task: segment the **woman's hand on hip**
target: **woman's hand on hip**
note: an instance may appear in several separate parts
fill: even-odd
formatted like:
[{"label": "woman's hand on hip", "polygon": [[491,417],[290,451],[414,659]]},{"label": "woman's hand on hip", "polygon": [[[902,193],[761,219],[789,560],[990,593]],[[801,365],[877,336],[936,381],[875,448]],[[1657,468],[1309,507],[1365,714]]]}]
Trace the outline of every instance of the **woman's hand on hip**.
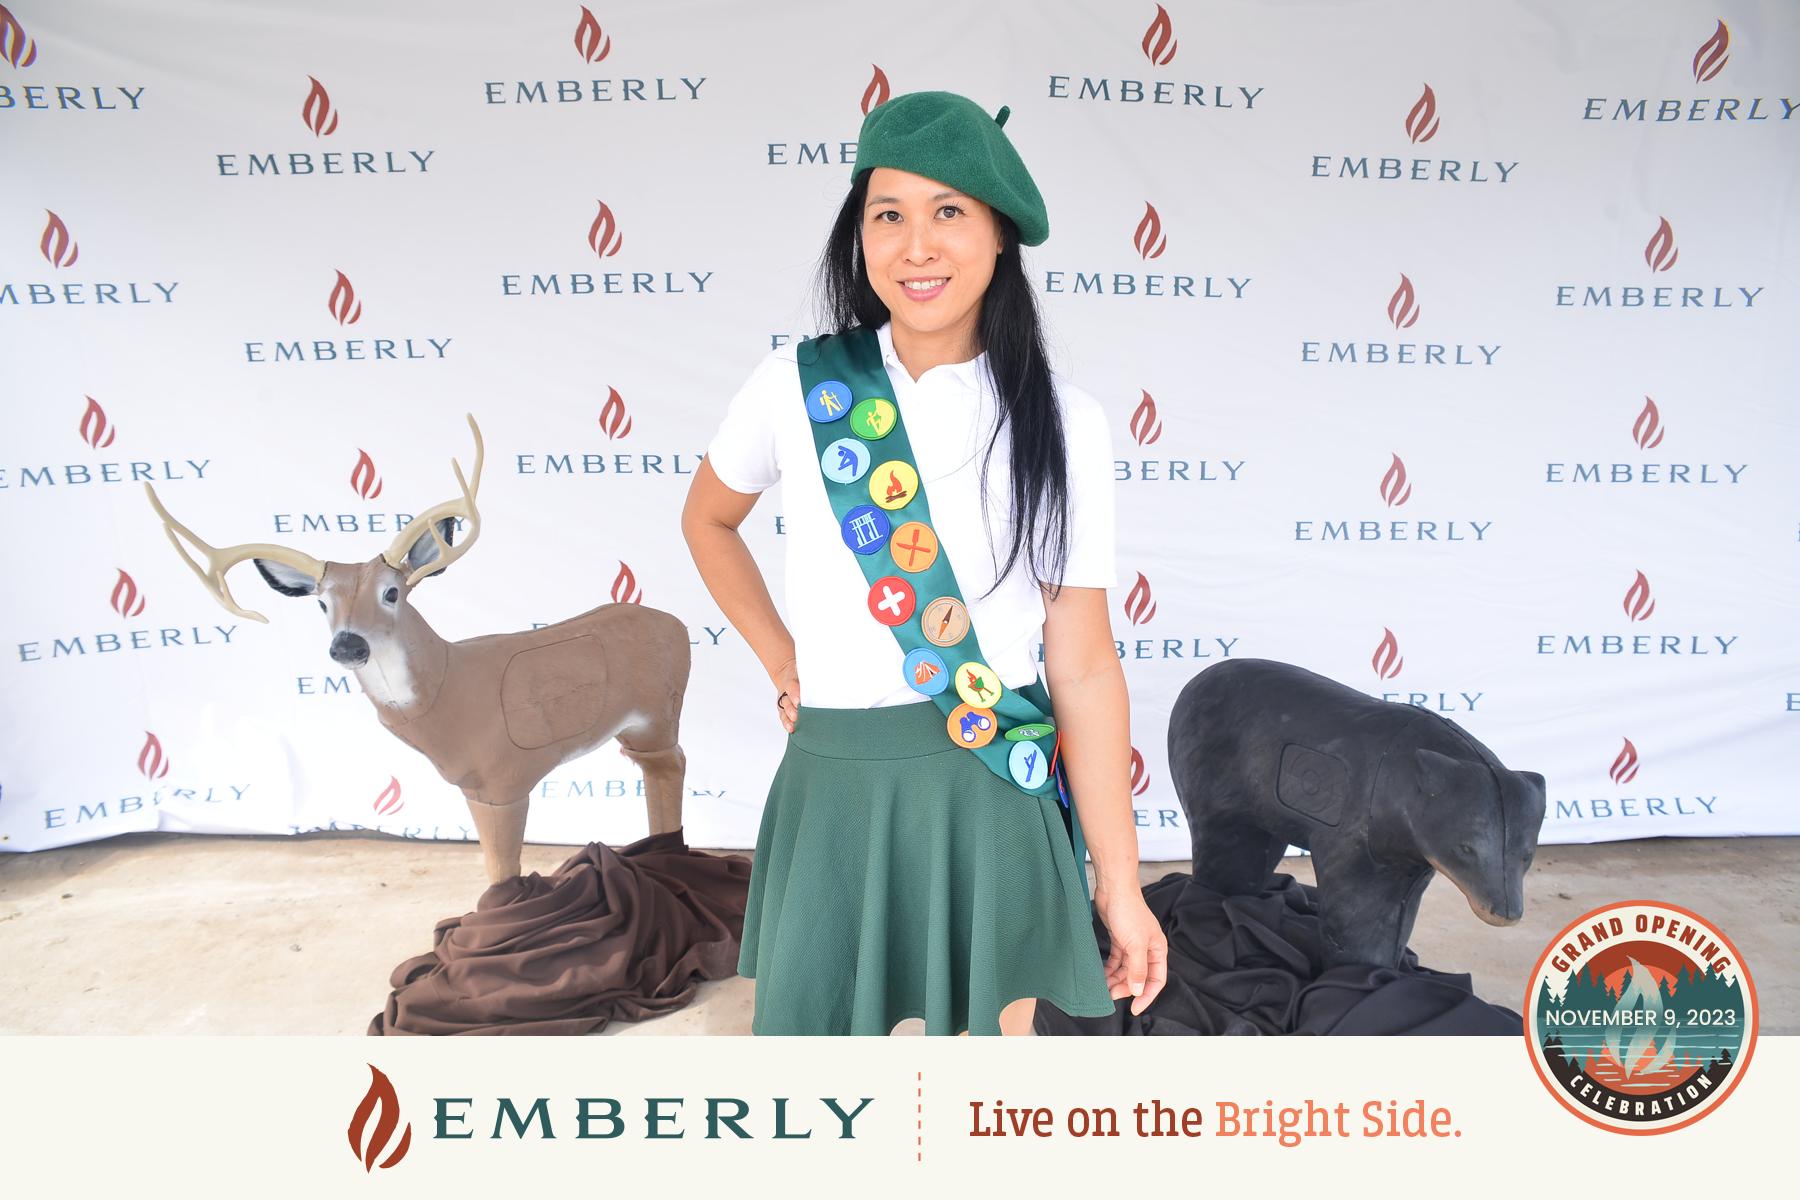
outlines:
[{"label": "woman's hand on hip", "polygon": [[800,698],[800,687],[795,660],[791,658],[770,673],[770,679],[777,692],[777,707],[784,729],[790,734],[794,732],[797,723]]},{"label": "woman's hand on hip", "polygon": [[1166,983],[1168,951],[1166,934],[1144,901],[1141,888],[1135,885],[1115,893],[1096,891],[1095,906],[1109,934],[1111,949],[1105,965],[1106,980],[1111,998],[1135,997],[1130,1008],[1131,1015],[1137,1016],[1147,1009]]}]

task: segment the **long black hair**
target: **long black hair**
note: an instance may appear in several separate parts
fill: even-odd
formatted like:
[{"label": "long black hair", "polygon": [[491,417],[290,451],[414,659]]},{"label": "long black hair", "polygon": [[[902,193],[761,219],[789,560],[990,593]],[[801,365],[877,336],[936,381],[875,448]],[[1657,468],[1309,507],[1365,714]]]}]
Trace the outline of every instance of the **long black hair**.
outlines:
[{"label": "long black hair", "polygon": [[[1051,586],[1053,596],[1059,592],[1068,554],[1068,491],[1066,442],[1035,299],[1024,271],[1017,228],[1011,219],[994,209],[1004,244],[980,307],[976,334],[998,402],[996,421],[983,456],[980,487],[986,518],[988,463],[1001,430],[1010,426],[1012,536],[1005,561],[998,571],[995,588],[1023,554],[1035,578]],[[822,328],[841,334],[860,326],[872,330],[890,320],[890,313],[869,282],[859,236],[871,171],[859,172],[837,215],[818,265],[818,290]]]}]

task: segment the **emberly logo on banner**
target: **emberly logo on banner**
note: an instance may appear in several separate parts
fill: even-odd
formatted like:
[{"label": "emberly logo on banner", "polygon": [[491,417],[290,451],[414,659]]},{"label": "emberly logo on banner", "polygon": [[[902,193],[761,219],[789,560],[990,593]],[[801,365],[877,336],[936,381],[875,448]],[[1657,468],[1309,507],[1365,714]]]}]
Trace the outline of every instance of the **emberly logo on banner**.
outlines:
[{"label": "emberly logo on banner", "polygon": [[[1790,97],[1739,96],[1640,98],[1589,97],[1584,102],[1580,118],[1585,121],[1669,124],[1790,122],[1800,104]],[[1716,29],[1698,45],[1689,64],[1695,87],[1712,81],[1723,73],[1731,57],[1732,37],[1724,20],[1716,20]]]},{"label": "emberly logo on banner", "polygon": [[[0,83],[0,112],[141,112],[145,86],[98,85],[90,84],[74,85],[56,82],[32,83],[22,74],[18,80]],[[39,55],[39,43],[7,5],[0,5],[0,59],[18,73],[36,65]]]},{"label": "emberly logo on banner", "polygon": [[1115,480],[1123,482],[1237,482],[1247,460],[1143,457],[1142,453],[1154,446],[1165,455],[1170,447],[1160,445],[1166,427],[1155,400],[1147,390],[1141,390],[1141,398],[1128,421],[1128,432],[1137,446],[1143,449],[1138,456],[1114,459]]},{"label": "emberly logo on banner", "polygon": [[[445,358],[453,339],[449,337],[362,337],[348,338],[296,338],[288,340],[243,341],[245,361],[252,364],[283,363],[359,363],[439,361]],[[330,318],[347,331],[363,319],[363,305],[353,284],[343,271],[337,270],[324,307]]]},{"label": "emberly logo on banner", "polygon": [[[853,135],[849,140],[835,139],[811,139],[798,142],[766,142],[766,164],[771,166],[854,165],[857,140]],[[892,88],[887,75],[879,65],[871,64],[872,74],[861,92],[860,115],[864,118],[874,108],[891,98]]]},{"label": "emberly logo on banner", "polygon": [[[515,272],[500,275],[502,296],[569,296],[578,297],[653,294],[704,294],[713,271],[590,271],[537,273]],[[604,265],[621,253],[625,239],[618,219],[608,203],[597,199],[595,213],[586,227],[586,248]]]},{"label": "emberly logo on banner", "polygon": [[[1747,469],[1748,463],[1670,462],[1643,463],[1589,461],[1553,461],[1546,464],[1544,482],[1552,485],[1637,486],[1737,486]],[[1630,429],[1631,439],[1641,450],[1650,451],[1662,445],[1668,430],[1662,419],[1660,408],[1651,397],[1645,396],[1642,408],[1638,411]]]},{"label": "emberly logo on banner", "polygon": [[[1047,91],[1048,99],[1207,110],[1252,111],[1264,88],[1259,86],[1208,84],[1164,79],[1097,76],[1069,73],[1052,73],[1048,76]],[[1139,39],[1139,47],[1148,65],[1159,70],[1171,67],[1177,56],[1180,45],[1172,19],[1160,3],[1155,15]]]},{"label": "emberly logo on banner", "polygon": [[[203,480],[212,459],[183,458],[46,463],[0,466],[0,492],[51,487],[71,487],[102,484]],[[94,451],[112,448],[120,431],[108,418],[104,409],[93,397],[84,397],[85,406],[76,429],[80,440]]]},{"label": "emberly logo on banner", "polygon": [[[1311,159],[1309,177],[1422,183],[1507,184],[1520,163],[1516,161],[1441,159],[1408,155],[1314,154]],[[1408,111],[1402,125],[1405,134],[1415,146],[1431,141],[1438,133],[1441,124],[1435,91],[1426,83],[1421,94]]]},{"label": "emberly logo on banner", "polygon": [[[1476,712],[1479,703],[1485,696],[1485,692],[1449,691],[1414,691],[1382,690],[1369,693],[1387,702],[1401,703],[1439,713]],[[1383,634],[1370,657],[1370,669],[1385,685],[1399,678],[1405,666],[1405,658],[1398,638],[1391,628],[1383,627]]]},{"label": "emberly logo on banner", "polygon": [[[1050,295],[1060,294],[1172,299],[1214,299],[1243,300],[1251,277],[1197,275],[1169,271],[1071,270],[1066,268],[1044,271],[1043,293]],[[1147,265],[1169,252],[1170,242],[1161,215],[1148,200],[1131,236],[1131,243],[1140,260]]]},{"label": "emberly logo on banner", "polygon": [[[51,306],[107,308],[111,306],[162,305],[173,303],[179,282],[101,282],[97,281],[33,282],[0,282],[0,306]],[[82,246],[66,221],[56,211],[45,209],[46,221],[37,239],[39,253],[51,269],[58,272],[76,267],[81,258]]]},{"label": "emberly logo on banner", "polygon": [[102,837],[143,827],[143,812],[168,805],[181,808],[186,823],[205,815],[200,806],[235,805],[243,800],[251,784],[180,785],[181,773],[175,773],[176,783],[163,783],[170,777],[173,760],[157,733],[146,731],[133,768],[149,786],[147,790],[90,802],[48,806],[40,810],[41,828],[46,830],[133,818],[121,828],[87,833],[88,837]]},{"label": "emberly logo on banner", "polygon": [[626,401],[616,388],[609,387],[607,398],[598,413],[597,428],[614,448],[607,450],[545,450],[517,453],[514,457],[516,475],[541,477],[650,475],[669,477],[691,477],[704,453],[671,451],[667,449],[626,451],[635,421]]},{"label": "emberly logo on banner", "polygon": [[[1346,341],[1314,339],[1301,341],[1300,362],[1311,364],[1369,366],[1417,365],[1422,366],[1493,366],[1502,345],[1426,342]],[[1424,307],[1410,277],[1403,272],[1386,305],[1386,317],[1396,331],[1410,330],[1419,320]]]},{"label": "emberly logo on banner", "polygon": [[[1142,571],[1135,572],[1135,581],[1121,600],[1121,611],[1126,626],[1146,634],[1155,633],[1159,635],[1114,639],[1115,652],[1120,661],[1205,660],[1230,658],[1234,655],[1240,637],[1201,637],[1186,631],[1174,637],[1167,634],[1167,621],[1155,631],[1150,629],[1158,614],[1158,606],[1150,580]],[[1039,640],[1034,645],[1037,662],[1045,662],[1044,644]]]},{"label": "emberly logo on banner", "polygon": [[[1734,650],[1740,635],[1612,632],[1608,633],[1543,633],[1536,636],[1535,654],[1542,656],[1569,656],[1616,658],[1651,656],[1726,657]],[[1639,569],[1623,596],[1622,609],[1629,622],[1646,622],[1654,615],[1658,603],[1646,574]]]},{"label": "emberly logo on banner", "polygon": [[[1333,520],[1329,518],[1295,520],[1294,540],[1298,542],[1330,543],[1409,542],[1413,543],[1470,544],[1485,543],[1493,520],[1401,518],[1397,512],[1386,517]],[[1392,453],[1390,463],[1380,478],[1378,493],[1384,505],[1392,510],[1403,508],[1412,497],[1413,485],[1404,462],[1397,453]]]},{"label": "emberly logo on banner", "polygon": [[300,125],[320,143],[316,148],[266,152],[220,153],[215,156],[218,176],[243,178],[270,177],[391,175],[428,173],[435,150],[338,148],[325,140],[336,134],[343,114],[335,106],[326,87],[314,76],[307,76],[309,87],[296,106]]},{"label": "emberly logo on banner", "polygon": [[[1650,794],[1641,784],[1632,795],[1618,794],[1571,799],[1556,799],[1554,805],[1553,820],[1682,820],[1714,815],[1718,810],[1720,797],[1716,794],[1696,795]],[[1628,787],[1636,780],[1645,761],[1631,738],[1621,738],[1622,743],[1607,769],[1608,778],[1618,788]]]},{"label": "emberly logo on banner", "polygon": [[[617,103],[699,101],[705,75],[667,77],[658,75],[645,77],[587,78],[582,79],[488,80],[483,82],[483,104],[529,107],[589,103]],[[606,60],[613,50],[613,40],[590,9],[583,5],[573,33],[574,52],[583,63],[593,65]]]},{"label": "emberly logo on banner", "polygon": [[[362,511],[279,512],[271,514],[271,526],[275,534],[394,534],[407,527],[415,518],[415,513]],[[373,458],[367,451],[359,448],[357,459],[348,474],[349,487],[353,495],[365,501],[378,500],[384,489],[384,484]],[[456,517],[456,533],[466,533],[468,523],[466,518]]]},{"label": "emberly logo on banner", "polygon": [[[239,625],[204,625],[150,626],[61,634],[41,635],[32,640],[15,642],[15,651],[19,662],[37,662],[149,650],[187,649],[218,645],[230,645]],[[109,607],[120,618],[134,620],[144,615],[149,607],[148,599],[132,575],[123,568],[116,568],[116,577],[108,598]]]},{"label": "emberly logo on banner", "polygon": [[[1739,284],[1693,286],[1635,284],[1557,284],[1555,308],[1683,309],[1754,309],[1764,286],[1749,287]],[[1641,256],[1653,275],[1671,271],[1679,260],[1680,250],[1672,225],[1666,217],[1662,218],[1644,246]]]}]

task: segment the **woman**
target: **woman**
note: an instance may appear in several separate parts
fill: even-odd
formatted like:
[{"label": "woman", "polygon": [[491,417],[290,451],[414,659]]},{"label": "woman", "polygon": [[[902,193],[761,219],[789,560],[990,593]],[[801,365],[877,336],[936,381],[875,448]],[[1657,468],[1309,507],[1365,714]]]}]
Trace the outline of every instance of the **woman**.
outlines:
[{"label": "woman", "polygon": [[[1096,402],[1051,375],[1019,249],[1048,236],[1041,197],[996,118],[950,92],[901,95],[869,113],[860,135],[856,171],[820,264],[829,337],[771,352],[737,396],[693,479],[682,528],[709,592],[767,669],[788,741],[759,828],[739,972],[756,978],[755,1033],[887,1033],[905,1016],[924,1017],[928,1033],[1029,1033],[1040,996],[1073,1015],[1104,1016],[1127,994],[1138,1014],[1164,985],[1167,939],[1141,896],[1127,782],[1129,711],[1103,590],[1115,582],[1110,436]],[[737,530],[762,490],[783,479],[790,632]],[[1093,903],[1108,931],[1112,951],[1103,965],[1094,938],[1081,851],[1085,840],[1096,863]],[[1040,632],[1054,715],[1039,682],[1034,644]],[[1072,811],[1045,767],[1060,761]]]}]

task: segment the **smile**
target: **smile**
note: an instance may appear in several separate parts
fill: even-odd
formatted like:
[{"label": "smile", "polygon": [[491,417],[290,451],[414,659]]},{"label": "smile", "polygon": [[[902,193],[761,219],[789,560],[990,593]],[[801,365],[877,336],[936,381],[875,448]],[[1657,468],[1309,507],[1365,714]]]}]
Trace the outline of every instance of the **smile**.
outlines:
[{"label": "smile", "polygon": [[911,280],[903,282],[903,287],[909,296],[916,299],[930,299],[940,293],[948,282],[946,276],[933,279],[925,280]]}]

